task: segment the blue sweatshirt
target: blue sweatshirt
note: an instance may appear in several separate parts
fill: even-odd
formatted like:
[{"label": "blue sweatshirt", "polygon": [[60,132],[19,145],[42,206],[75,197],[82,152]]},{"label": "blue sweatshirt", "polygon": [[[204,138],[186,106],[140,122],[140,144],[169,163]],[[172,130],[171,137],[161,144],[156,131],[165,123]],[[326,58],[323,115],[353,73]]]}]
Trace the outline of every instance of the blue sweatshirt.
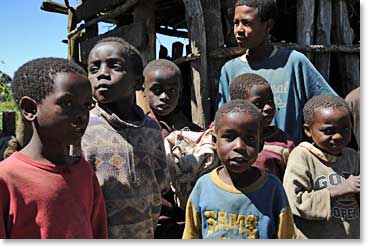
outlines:
[{"label": "blue sweatshirt", "polygon": [[183,239],[193,239],[197,238],[210,239],[248,239],[289,238],[295,238],[295,234],[293,218],[283,186],[278,178],[261,170],[261,177],[254,183],[244,189],[238,190],[234,187],[223,182],[219,177],[217,172],[222,166],[215,169],[210,173],[204,175],[199,179],[190,195],[186,208],[186,215]]},{"label": "blue sweatshirt", "polygon": [[271,86],[274,96],[277,111],[273,120],[273,124],[287,133],[294,140],[296,144],[302,140],[303,134],[302,120],[303,116],[302,110],[304,105],[311,97],[322,94],[330,94],[337,95],[320,74],[306,56],[297,51],[284,48],[275,48],[270,56],[263,60],[249,63],[246,59],[245,55],[231,60],[223,65],[219,82],[219,89],[217,101],[217,108],[221,107],[225,102],[230,101],[229,83],[238,76],[245,73],[254,73],[259,75],[266,79]]}]

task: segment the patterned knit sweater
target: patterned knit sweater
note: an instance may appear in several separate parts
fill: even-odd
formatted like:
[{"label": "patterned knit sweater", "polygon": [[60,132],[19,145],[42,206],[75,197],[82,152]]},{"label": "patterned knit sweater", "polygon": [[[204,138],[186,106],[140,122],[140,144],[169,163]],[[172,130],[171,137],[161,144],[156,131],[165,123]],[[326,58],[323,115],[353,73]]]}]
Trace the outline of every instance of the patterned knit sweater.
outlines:
[{"label": "patterned knit sweater", "polygon": [[158,220],[161,207],[161,193],[168,191],[170,180],[166,162],[165,152],[159,126],[155,121],[144,115],[143,111],[137,107],[136,112],[142,117],[140,122],[125,122],[114,114],[97,106],[91,111],[89,124],[82,140],[82,149],[86,160],[90,162],[95,170],[104,195],[106,205],[110,238],[154,238],[154,228]]}]

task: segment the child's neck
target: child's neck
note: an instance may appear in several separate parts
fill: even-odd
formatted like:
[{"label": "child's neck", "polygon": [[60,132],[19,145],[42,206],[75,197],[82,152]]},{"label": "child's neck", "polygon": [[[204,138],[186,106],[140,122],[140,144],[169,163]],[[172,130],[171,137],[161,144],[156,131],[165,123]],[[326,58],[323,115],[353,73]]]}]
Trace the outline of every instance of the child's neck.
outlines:
[{"label": "child's neck", "polygon": [[48,161],[58,166],[70,165],[75,162],[75,158],[70,157],[67,152],[67,149],[65,145],[45,143],[41,141],[37,134],[33,134],[33,135],[30,141],[20,152],[34,160],[48,163]]},{"label": "child's neck", "polygon": [[103,108],[107,108],[110,111],[118,116],[121,120],[128,121],[137,121],[141,120],[141,119],[138,114],[137,115],[136,108],[137,106],[133,100],[127,99],[123,99],[119,101],[111,103],[99,105]]},{"label": "child's neck", "polygon": [[257,168],[251,167],[249,169],[242,173],[233,173],[229,171],[226,167],[224,167],[220,169],[218,174],[220,178],[224,183],[235,186],[238,189],[244,188],[249,186],[255,182],[257,181],[261,174]]},{"label": "child's neck", "polygon": [[264,42],[257,47],[252,49],[249,49],[248,52],[247,57],[246,57],[248,62],[257,61],[265,59],[270,56],[271,52],[273,51],[273,47],[269,42],[268,40],[264,40]]},{"label": "child's neck", "polygon": [[263,137],[266,138],[274,134],[277,130],[277,128],[273,126],[268,126],[264,128],[263,129]]}]

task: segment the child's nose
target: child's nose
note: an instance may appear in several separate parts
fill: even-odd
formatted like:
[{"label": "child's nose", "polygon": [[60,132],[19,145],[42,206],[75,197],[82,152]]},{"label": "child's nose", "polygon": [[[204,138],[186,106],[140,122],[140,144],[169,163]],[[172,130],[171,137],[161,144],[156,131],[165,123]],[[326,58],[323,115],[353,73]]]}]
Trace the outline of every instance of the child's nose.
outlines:
[{"label": "child's nose", "polygon": [[160,98],[162,101],[167,101],[169,98],[168,94],[166,92],[162,92],[164,93],[161,93]]},{"label": "child's nose", "polygon": [[263,111],[267,113],[271,112],[273,109],[271,105],[267,104],[265,104],[263,108]]},{"label": "child's nose", "polygon": [[339,141],[343,140],[344,136],[340,133],[339,132],[335,133],[332,137],[334,141]]},{"label": "child's nose", "polygon": [[98,78],[103,77],[109,76],[110,72],[110,68],[106,65],[102,64],[100,68],[99,72],[97,76]]},{"label": "child's nose", "polygon": [[245,147],[245,143],[241,138],[237,138],[235,141],[235,148],[238,149],[244,149]]}]

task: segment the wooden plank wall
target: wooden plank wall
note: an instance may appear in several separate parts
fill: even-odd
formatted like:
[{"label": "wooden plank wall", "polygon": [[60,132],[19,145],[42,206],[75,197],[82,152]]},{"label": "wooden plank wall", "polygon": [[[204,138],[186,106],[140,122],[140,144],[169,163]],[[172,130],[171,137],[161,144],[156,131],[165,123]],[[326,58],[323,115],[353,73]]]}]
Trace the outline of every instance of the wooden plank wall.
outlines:
[{"label": "wooden plank wall", "polygon": [[[303,45],[323,45],[327,46],[336,45],[353,46],[354,32],[349,21],[348,0],[297,0],[297,43]],[[349,92],[360,85],[360,61],[359,54],[343,52],[341,48],[340,52],[331,54],[332,53],[306,53],[315,66],[342,98]]]}]

